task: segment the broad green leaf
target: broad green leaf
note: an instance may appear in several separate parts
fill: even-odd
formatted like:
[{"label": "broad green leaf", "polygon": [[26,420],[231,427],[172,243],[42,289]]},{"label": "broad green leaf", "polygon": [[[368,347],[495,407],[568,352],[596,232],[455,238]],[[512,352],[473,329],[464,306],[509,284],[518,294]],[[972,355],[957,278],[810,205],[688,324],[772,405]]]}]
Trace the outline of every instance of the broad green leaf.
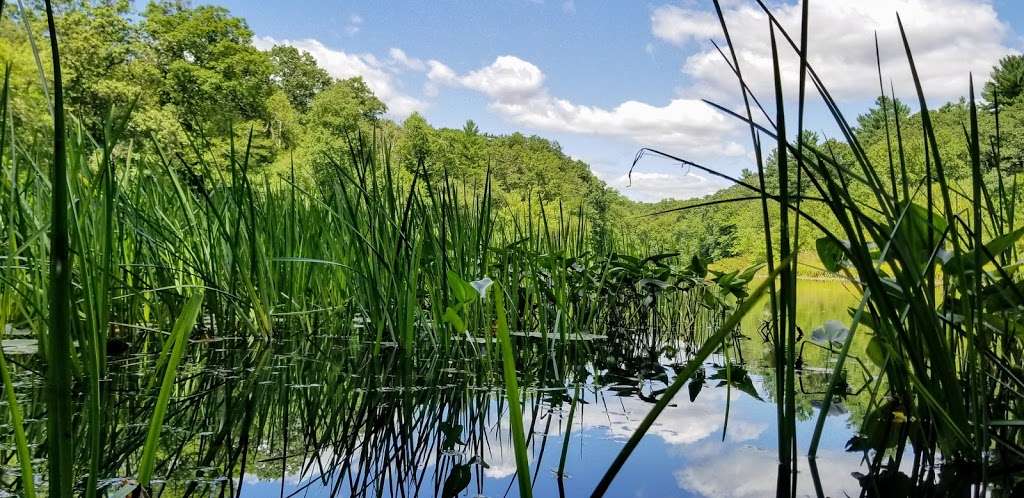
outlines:
[{"label": "broad green leaf", "polygon": [[[985,244],[985,251],[979,255],[981,264],[984,265],[991,261],[990,256],[994,259],[1013,246],[1024,234],[1024,226],[1012,232],[1003,235],[992,240]],[[975,252],[971,252],[955,255],[945,262],[944,268],[947,273],[955,273],[962,270],[969,271],[974,268],[975,260]]]},{"label": "broad green leaf", "polygon": [[756,274],[759,271],[766,266],[764,263],[757,264],[751,265],[742,270],[737,277],[737,280],[741,280],[745,283],[749,283],[753,278]]},{"label": "broad green leaf", "polygon": [[846,259],[844,248],[839,242],[829,237],[822,237],[816,240],[816,247],[818,256],[827,271],[835,273],[841,269]]},{"label": "broad green leaf", "polygon": [[459,303],[463,303],[471,301],[474,297],[476,292],[473,286],[458,275],[458,274],[451,270],[449,270],[446,275],[447,280],[452,294]]},{"label": "broad green leaf", "polygon": [[692,258],[689,267],[689,271],[693,273],[696,277],[701,278],[707,277],[708,269],[706,264],[696,253]]},{"label": "broad green leaf", "polygon": [[656,264],[661,265],[663,260],[674,257],[679,256],[679,253],[664,253],[650,256],[641,261],[641,264],[648,263],[648,262]]},{"label": "broad green leaf", "polygon": [[461,333],[465,332],[468,328],[464,320],[459,311],[451,307],[447,307],[445,312],[442,317],[445,322],[453,326],[457,332]]}]

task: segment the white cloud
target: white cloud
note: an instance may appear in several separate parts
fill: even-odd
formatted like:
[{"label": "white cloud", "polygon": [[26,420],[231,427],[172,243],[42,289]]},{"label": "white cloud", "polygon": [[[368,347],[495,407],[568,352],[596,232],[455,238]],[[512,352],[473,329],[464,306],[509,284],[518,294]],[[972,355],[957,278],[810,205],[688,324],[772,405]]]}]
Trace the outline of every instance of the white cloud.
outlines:
[{"label": "white cloud", "polygon": [[544,75],[538,67],[531,63],[514,56],[504,55],[496,58],[492,64],[471,72],[460,78],[461,84],[466,87],[483,93],[496,99],[504,102],[530,98],[542,90]]},{"label": "white cloud", "polygon": [[672,5],[666,5],[655,8],[651,16],[652,31],[655,36],[664,40],[679,44],[694,39],[701,41],[719,35],[720,31],[716,17],[709,12],[689,10]]},{"label": "white cloud", "polygon": [[444,64],[436,60],[431,60],[427,62],[429,70],[427,76],[429,80],[447,84],[457,81],[457,75],[453,70]]},{"label": "white cloud", "polygon": [[428,82],[433,85],[443,85],[470,89],[491,97],[491,109],[519,124],[541,130],[623,138],[641,145],[669,147],[681,153],[700,156],[721,155],[741,155],[744,149],[732,138],[739,125],[697,99],[675,99],[661,106],[633,100],[625,101],[610,109],[580,104],[550,95],[544,84],[545,75],[536,65],[512,55],[504,55],[496,58],[492,64],[461,75],[439,61],[429,61]]},{"label": "white cloud", "polygon": [[538,67],[515,56],[505,55],[496,58],[492,64],[460,76],[454,70],[442,62],[435,60],[428,61],[427,77],[429,82],[442,85],[465,88],[480,92],[502,102],[517,101],[531,98],[543,89],[544,75]]},{"label": "white cloud", "polygon": [[[695,443],[707,442],[718,445],[725,420],[723,408],[726,404],[726,389],[705,388],[692,403],[683,395],[677,395],[676,402],[666,407],[649,429],[648,435],[660,438],[668,444],[689,451]],[[615,440],[626,440],[631,437],[652,408],[652,404],[634,397],[607,396],[602,400],[595,400],[594,405],[580,405],[580,412],[574,423],[573,435],[598,430]],[[744,443],[756,440],[769,428],[767,423],[737,412],[729,416],[727,439],[734,443]],[[732,403],[757,403],[747,396],[733,391]]]},{"label": "white cloud", "polygon": [[424,71],[427,65],[420,59],[409,57],[402,49],[393,47],[389,51],[389,57],[392,63],[404,69],[415,71]]},{"label": "white cloud", "polygon": [[[896,12],[902,17],[926,95],[936,103],[963,95],[967,89],[968,72],[974,72],[976,79],[983,80],[1000,57],[1012,51],[1004,44],[1010,29],[999,18],[991,2],[972,0],[860,0],[856,2],[817,2],[810,5],[809,60],[836,98],[870,98],[878,94],[874,36],[877,29],[884,78],[895,80],[899,95],[913,96],[910,74],[896,20]],[[722,38],[718,19],[712,12],[665,4],[654,9],[651,15],[651,32],[659,39],[678,45],[700,42],[701,50],[687,58],[682,70],[695,81],[692,90],[706,96],[737,95],[738,86],[731,71],[717,51],[705,40]],[[745,3],[727,7],[724,12],[745,75],[756,92],[766,98],[771,96],[772,72],[767,18],[756,4]],[[772,11],[795,39],[799,37],[801,13],[800,3],[790,0],[775,7]],[[796,87],[800,62],[780,36],[781,68],[787,93]]]},{"label": "white cloud", "polygon": [[563,12],[569,15],[572,15],[576,13],[576,6],[574,0],[565,0],[562,5]]},{"label": "white cloud", "polygon": [[387,105],[389,115],[398,118],[406,117],[413,112],[427,108],[427,103],[401,91],[393,73],[388,70],[387,64],[371,54],[352,54],[330,48],[316,39],[288,40],[279,40],[269,37],[255,37],[253,43],[258,49],[265,50],[275,45],[290,45],[313,56],[319,65],[335,78],[344,79],[358,76],[363,78],[370,89]]}]

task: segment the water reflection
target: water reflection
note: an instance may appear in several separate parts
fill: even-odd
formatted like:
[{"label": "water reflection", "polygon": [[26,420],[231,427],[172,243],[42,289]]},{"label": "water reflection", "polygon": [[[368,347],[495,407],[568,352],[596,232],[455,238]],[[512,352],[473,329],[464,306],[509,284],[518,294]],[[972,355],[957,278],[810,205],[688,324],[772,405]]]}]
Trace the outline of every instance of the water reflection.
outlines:
[{"label": "water reflection", "polygon": [[[384,496],[516,496],[514,455],[497,362],[467,354],[487,350],[487,341],[455,344],[464,350],[411,356],[392,347],[377,348],[344,335],[318,334],[265,343],[244,337],[204,337],[193,340],[168,414],[156,470],[159,496]],[[719,324],[713,312],[678,327],[609,330],[608,335],[561,343],[522,333],[516,337],[535,496],[586,496],[689,356],[689,351]],[[661,415],[609,491],[609,496],[756,497],[773,496],[777,477],[776,412],[769,347],[757,333],[757,322],[745,324],[704,367],[699,389],[685,389]],[[124,483],[136,467],[155,393],[152,373],[157,358],[141,340],[111,363],[106,435],[109,450],[103,468],[109,491]],[[864,470],[861,454],[842,451],[866,409],[866,395],[853,387],[863,385],[871,374],[850,366],[847,395],[828,418],[817,468],[824,496],[858,495],[861,487],[851,473]],[[42,444],[44,405],[39,389],[35,351],[10,351],[30,439]],[[832,352],[809,348],[801,378],[799,441],[808,442]],[[16,490],[17,467],[9,430],[2,425],[0,484]],[[805,459],[799,463],[798,495],[814,496],[816,491]],[[842,314],[847,302],[838,298],[831,311],[820,309],[830,319]],[[565,477],[557,474],[564,445]],[[812,327],[819,317],[810,315],[801,326]],[[38,475],[44,475],[45,461],[38,460]],[[570,427],[568,414],[576,404]]]}]

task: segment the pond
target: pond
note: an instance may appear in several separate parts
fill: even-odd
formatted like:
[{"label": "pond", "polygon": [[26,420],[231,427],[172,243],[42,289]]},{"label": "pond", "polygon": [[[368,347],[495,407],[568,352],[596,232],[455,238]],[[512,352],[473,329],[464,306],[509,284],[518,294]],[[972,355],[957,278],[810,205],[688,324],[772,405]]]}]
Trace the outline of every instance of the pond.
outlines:
[{"label": "pond", "polygon": [[[160,496],[221,496],[270,497],[293,496],[518,496],[515,460],[500,369],[487,363],[421,353],[412,358],[385,344],[378,354],[372,345],[340,333],[302,334],[270,342],[199,331],[193,335],[163,430],[155,484]],[[721,314],[705,310],[682,328],[623,329],[564,343],[521,333],[516,340],[534,496],[587,496],[694,348],[720,321]],[[776,412],[771,349],[761,334],[761,310],[747,317],[725,347],[708,359],[700,373],[663,412],[610,488],[608,496],[667,497],[760,497],[774,495],[777,476]],[[111,354],[105,435],[114,451],[107,458],[105,485],[112,491],[127,482],[125,466],[143,445],[155,383],[153,344],[141,343]],[[847,362],[847,396],[831,408],[815,470],[802,458],[798,468],[798,497],[859,495],[862,486],[853,473],[864,472],[861,453],[844,450],[867,410],[871,369],[867,360]],[[847,310],[857,298],[842,282],[801,281],[800,328],[806,332],[798,381],[798,442],[808,444],[834,354],[808,340],[811,330],[830,319],[849,320]],[[38,374],[28,369],[32,339],[9,334],[4,346],[15,366],[15,385],[33,447],[42,449],[45,408]],[[6,422],[0,429],[1,482],[12,494],[18,470],[11,431]],[[866,341],[854,338],[853,356],[861,356]],[[38,475],[44,475],[45,460],[37,459]],[[467,341],[465,348],[489,345]]]}]

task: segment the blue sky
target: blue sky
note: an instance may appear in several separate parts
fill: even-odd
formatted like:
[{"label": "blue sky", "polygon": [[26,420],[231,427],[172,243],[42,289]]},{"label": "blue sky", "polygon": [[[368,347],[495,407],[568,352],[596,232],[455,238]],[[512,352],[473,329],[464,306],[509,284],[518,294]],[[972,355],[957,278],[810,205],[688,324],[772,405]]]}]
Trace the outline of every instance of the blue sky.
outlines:
[{"label": "blue sky", "polygon": [[[436,126],[459,127],[469,118],[490,133],[526,132],[557,140],[568,154],[590,163],[594,173],[631,198],[645,200],[702,195],[721,187],[723,183],[663,162],[645,161],[631,183],[624,177],[639,147],[653,146],[733,174],[750,165],[751,151],[742,126],[699,102],[705,97],[732,107],[739,104],[736,84],[708,39],[721,37],[711,0],[616,2],[550,0],[446,1],[353,1],[298,2],[229,0],[214,2],[247,19],[261,48],[284,42],[310,52],[336,77],[362,76],[389,106],[391,118],[400,119],[417,110]],[[1023,46],[1015,26],[1024,24],[1024,9],[1017,0],[820,0],[811,3],[811,59],[851,118],[866,108],[877,93],[873,38],[876,29],[881,40],[883,73],[895,83],[897,95],[910,96],[908,73],[896,30],[895,13],[902,14],[930,101],[937,104],[964,94],[969,71],[983,79],[998,58]],[[741,63],[761,99],[771,100],[767,24],[753,0],[722,0],[740,52]],[[775,13],[797,33],[800,6],[794,0],[773,2]],[[810,105],[808,127],[830,134],[834,132],[821,105]],[[798,64],[794,56],[782,60],[787,98],[794,90]]]}]

